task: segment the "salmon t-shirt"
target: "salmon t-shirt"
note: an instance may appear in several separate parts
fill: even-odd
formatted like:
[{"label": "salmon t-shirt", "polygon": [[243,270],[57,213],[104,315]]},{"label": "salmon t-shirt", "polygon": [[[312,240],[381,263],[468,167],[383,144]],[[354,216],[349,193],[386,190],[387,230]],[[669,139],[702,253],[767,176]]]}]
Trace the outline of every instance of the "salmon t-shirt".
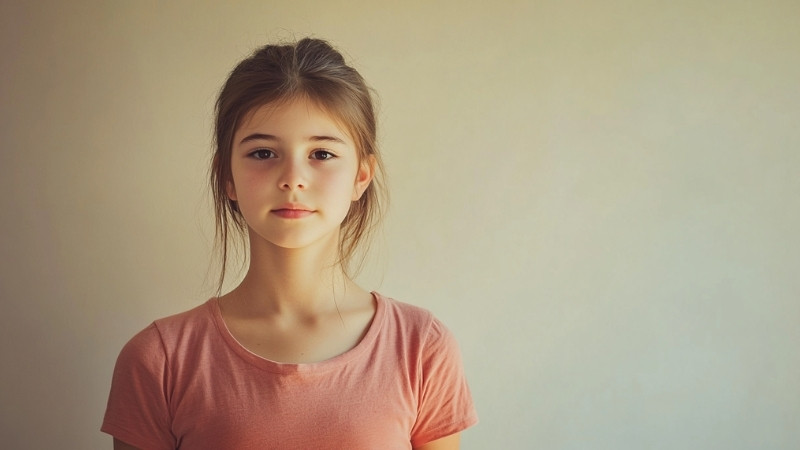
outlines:
[{"label": "salmon t-shirt", "polygon": [[116,363],[102,431],[141,449],[409,449],[466,429],[478,421],[463,370],[458,346],[452,334],[429,311],[373,293],[376,300],[376,313],[364,337],[354,348],[329,360],[316,363],[293,364],[270,361],[243,348],[228,331],[215,298],[187,312],[155,321],[125,344]]}]

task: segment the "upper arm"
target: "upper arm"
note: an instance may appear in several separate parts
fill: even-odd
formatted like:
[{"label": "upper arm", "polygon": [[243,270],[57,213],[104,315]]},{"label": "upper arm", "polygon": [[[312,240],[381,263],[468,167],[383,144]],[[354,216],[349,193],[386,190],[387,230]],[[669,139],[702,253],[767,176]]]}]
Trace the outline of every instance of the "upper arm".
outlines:
[{"label": "upper arm", "polygon": [[116,450],[139,450],[138,448],[114,438],[113,441],[113,449]]},{"label": "upper arm", "polygon": [[415,450],[458,450],[460,445],[460,433],[455,433],[450,435],[427,443],[421,446],[413,448]]},{"label": "upper arm", "polygon": [[[106,433],[120,440],[120,444],[133,445],[139,448],[154,449],[174,449],[177,442],[171,432],[171,420],[167,401],[170,375],[167,365],[167,357],[159,334],[156,328],[151,325],[131,339],[122,349],[115,365],[108,402],[101,430]],[[114,447],[128,450],[135,447]]]},{"label": "upper arm", "polygon": [[[458,449],[458,433],[477,423],[477,417],[464,373],[459,348],[454,336],[442,323],[434,319],[421,347],[420,364],[421,380],[419,385],[417,418],[411,432],[412,446],[429,441],[438,444],[429,449]],[[445,436],[440,445],[438,438]],[[428,449],[427,445],[418,448]]]}]

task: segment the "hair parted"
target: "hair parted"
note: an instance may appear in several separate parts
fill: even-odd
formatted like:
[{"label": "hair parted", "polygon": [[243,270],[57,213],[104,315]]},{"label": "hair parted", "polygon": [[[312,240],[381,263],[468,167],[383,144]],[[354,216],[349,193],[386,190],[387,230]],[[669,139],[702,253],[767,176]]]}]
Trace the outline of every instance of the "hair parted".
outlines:
[{"label": "hair parted", "polygon": [[369,238],[382,217],[388,195],[384,183],[384,168],[377,145],[377,123],[371,90],[358,72],[347,64],[342,55],[325,40],[305,38],[292,44],[267,45],[258,49],[234,68],[221,90],[215,106],[215,123],[214,150],[210,174],[210,179],[216,218],[216,243],[221,263],[218,290],[222,288],[227,265],[232,234],[236,235],[244,244],[247,226],[236,202],[228,199],[227,188],[232,181],[231,160],[234,134],[250,112],[264,105],[288,101],[301,97],[311,100],[346,128],[355,142],[359,164],[370,158],[374,159],[374,178],[359,200],[353,202],[341,226],[338,261],[346,272],[358,272],[363,262],[363,256],[353,265],[353,258],[359,245]]}]

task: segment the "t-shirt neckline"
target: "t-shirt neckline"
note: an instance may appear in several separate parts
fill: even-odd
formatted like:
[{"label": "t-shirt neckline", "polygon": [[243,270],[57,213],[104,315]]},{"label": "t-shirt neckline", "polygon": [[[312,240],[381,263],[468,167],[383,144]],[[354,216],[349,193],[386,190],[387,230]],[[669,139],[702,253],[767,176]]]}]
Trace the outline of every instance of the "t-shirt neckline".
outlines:
[{"label": "t-shirt neckline", "polygon": [[385,320],[385,298],[373,290],[371,294],[376,301],[376,310],[367,331],[359,342],[352,348],[338,355],[323,361],[308,363],[292,363],[280,362],[268,359],[254,353],[243,346],[231,333],[222,316],[218,297],[211,298],[207,303],[213,321],[222,339],[233,352],[247,363],[265,371],[282,374],[323,372],[341,367],[353,359],[365,353],[372,347]]}]

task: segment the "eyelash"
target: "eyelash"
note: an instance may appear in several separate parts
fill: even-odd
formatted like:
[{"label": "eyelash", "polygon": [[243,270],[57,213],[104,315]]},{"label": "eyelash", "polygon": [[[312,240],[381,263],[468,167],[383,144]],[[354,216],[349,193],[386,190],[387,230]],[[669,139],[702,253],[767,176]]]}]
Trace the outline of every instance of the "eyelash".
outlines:
[{"label": "eyelash", "polygon": [[[337,157],[335,154],[327,150],[321,149],[317,149],[312,152],[310,158],[320,161],[325,161],[333,159]],[[251,157],[257,160],[263,160],[275,158],[275,151],[268,149],[258,149],[250,153]],[[323,155],[325,157],[318,157]]]},{"label": "eyelash", "polygon": [[250,153],[250,156],[257,160],[264,160],[272,158],[276,155],[275,154],[272,150],[266,149],[258,149]]},{"label": "eyelash", "polygon": [[[336,155],[331,152],[327,150],[324,150],[320,149],[313,152],[312,153],[312,157],[317,160],[323,161],[330,160],[336,158]],[[314,156],[320,156],[322,154],[327,155],[323,158],[319,158]]]}]

